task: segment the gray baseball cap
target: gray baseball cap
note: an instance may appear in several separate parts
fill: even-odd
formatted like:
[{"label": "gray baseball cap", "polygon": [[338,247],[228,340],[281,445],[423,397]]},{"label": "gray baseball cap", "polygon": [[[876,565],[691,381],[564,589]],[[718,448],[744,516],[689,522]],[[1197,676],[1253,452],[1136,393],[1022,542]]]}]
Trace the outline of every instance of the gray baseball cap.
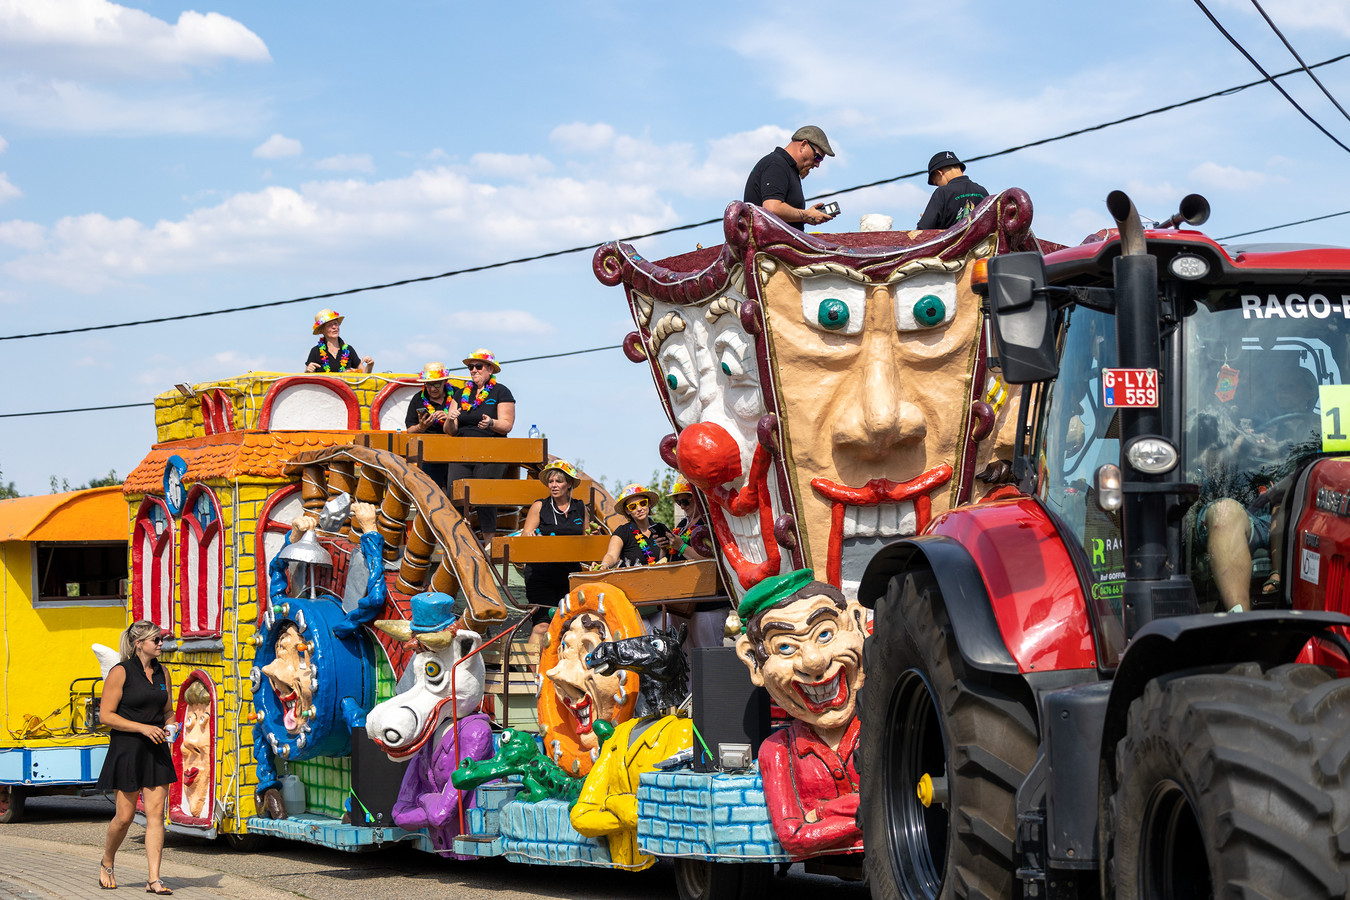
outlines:
[{"label": "gray baseball cap", "polygon": [[806,140],[826,155],[831,157],[835,155],[823,130],[817,126],[807,125],[799,128],[792,136],[791,142]]}]

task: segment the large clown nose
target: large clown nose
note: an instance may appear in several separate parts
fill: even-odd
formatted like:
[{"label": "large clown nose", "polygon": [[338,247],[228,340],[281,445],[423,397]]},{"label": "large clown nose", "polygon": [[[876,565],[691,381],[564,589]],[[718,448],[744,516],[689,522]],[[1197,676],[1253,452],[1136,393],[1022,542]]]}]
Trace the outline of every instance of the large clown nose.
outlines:
[{"label": "large clown nose", "polygon": [[735,440],[726,429],[715,423],[702,422],[691,425],[681,432],[676,447],[676,455],[679,470],[695,485],[705,491],[735,480],[741,476],[740,450]]}]

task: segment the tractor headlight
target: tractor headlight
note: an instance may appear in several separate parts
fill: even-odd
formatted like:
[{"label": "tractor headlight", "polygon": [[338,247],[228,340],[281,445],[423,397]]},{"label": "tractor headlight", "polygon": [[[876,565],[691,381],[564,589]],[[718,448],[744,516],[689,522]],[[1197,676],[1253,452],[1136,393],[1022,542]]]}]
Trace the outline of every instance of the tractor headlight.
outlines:
[{"label": "tractor headlight", "polygon": [[1177,465],[1179,457],[1176,447],[1164,438],[1146,435],[1135,439],[1126,446],[1125,457],[1132,468],[1142,473],[1152,475],[1161,475],[1171,471]]}]

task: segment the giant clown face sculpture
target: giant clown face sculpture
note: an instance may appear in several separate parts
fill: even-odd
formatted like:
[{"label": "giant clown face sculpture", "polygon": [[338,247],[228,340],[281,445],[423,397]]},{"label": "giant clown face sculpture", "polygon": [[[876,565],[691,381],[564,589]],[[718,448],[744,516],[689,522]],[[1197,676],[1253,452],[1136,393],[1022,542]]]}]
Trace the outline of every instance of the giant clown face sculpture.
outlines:
[{"label": "giant clown face sculpture", "polygon": [[885,541],[920,532],[933,516],[976,494],[975,474],[1010,441],[1014,415],[1006,388],[984,371],[980,302],[969,286],[976,258],[1036,246],[1030,232],[1031,206],[1026,194],[1014,188],[985,203],[974,218],[947,232],[874,232],[813,237],[786,227],[753,205],[733,203],[724,217],[727,244],[651,264],[625,244],[607,244],[596,253],[595,271],[602,283],[624,284],[637,329],[624,343],[629,358],[648,363],[676,432],[661,443],[662,456],[704,493],[723,569],[739,593],[773,575],[808,565],[852,597],[867,561]]}]

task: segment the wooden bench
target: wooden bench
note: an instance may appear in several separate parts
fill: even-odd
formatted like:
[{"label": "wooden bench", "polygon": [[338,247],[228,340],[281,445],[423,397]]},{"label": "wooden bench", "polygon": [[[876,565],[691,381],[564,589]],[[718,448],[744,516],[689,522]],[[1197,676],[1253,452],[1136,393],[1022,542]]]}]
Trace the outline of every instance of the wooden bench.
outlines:
[{"label": "wooden bench", "polygon": [[539,662],[540,648],[531,644],[515,642],[509,644],[508,665],[503,667],[501,641],[481,651],[485,667],[484,704],[498,723],[534,733],[538,732],[536,670]]},{"label": "wooden bench", "polygon": [[503,567],[512,564],[587,562],[597,562],[603,559],[611,539],[608,535],[550,536],[499,536],[492,540],[492,559],[502,561]]},{"label": "wooden bench", "polygon": [[502,463],[522,465],[542,465],[547,459],[547,438],[470,438],[442,435],[406,435],[406,458],[413,463]]},{"label": "wooden bench", "polygon": [[585,584],[602,581],[620,588],[632,603],[640,608],[662,607],[681,615],[688,615],[701,603],[729,599],[721,587],[716,561],[711,558],[659,565],[623,567],[604,571],[573,573],[568,577],[572,591]]},{"label": "wooden bench", "polygon": [[[452,501],[458,506],[465,504],[477,506],[527,506],[548,496],[548,488],[537,479],[485,479],[471,478],[456,481],[453,485]],[[572,497],[585,504],[590,502],[593,483],[584,478],[572,491]]]}]

